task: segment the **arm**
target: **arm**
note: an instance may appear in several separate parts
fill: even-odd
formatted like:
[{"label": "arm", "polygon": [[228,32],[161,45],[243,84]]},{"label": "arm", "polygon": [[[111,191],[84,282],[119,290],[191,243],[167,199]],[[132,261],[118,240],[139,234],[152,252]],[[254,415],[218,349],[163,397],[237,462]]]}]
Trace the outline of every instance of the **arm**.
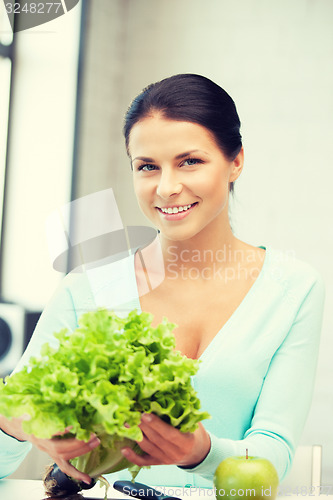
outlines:
[{"label": "arm", "polygon": [[250,428],[246,431],[242,440],[221,439],[211,434],[211,449],[205,460],[190,471],[199,474],[210,480],[216,468],[223,459],[235,455],[244,455],[247,447],[250,454],[264,457],[270,460],[276,468],[281,482],[290,469],[295,451],[301,437],[311,403],[315,379],[325,294],[324,284],[321,276],[317,277],[301,304],[288,334],[271,360],[255,409]]},{"label": "arm", "polygon": [[[85,453],[100,444],[93,436],[89,443],[83,443],[73,438],[65,441],[57,440],[39,440],[32,435],[28,435],[21,429],[22,418],[9,420],[0,415],[0,451],[0,478],[6,477],[15,471],[30,450],[32,445],[49,454],[67,474],[82,480],[89,481],[89,477],[76,471],[68,462],[69,459]],[[71,331],[77,327],[76,313],[69,287],[74,280],[80,280],[80,276],[68,276],[63,281],[45,309],[37,325],[31,340],[15,371],[22,369],[28,362],[31,356],[37,356],[41,347],[46,341],[53,345],[57,342],[52,333],[65,327]]]},{"label": "arm", "polygon": [[0,435],[1,450],[0,455],[0,478],[5,477],[13,472],[18,466],[31,448],[31,444],[35,446],[40,450],[48,454],[58,465],[62,471],[71,476],[90,485],[90,480],[89,476],[78,471],[69,463],[69,460],[89,452],[100,444],[99,440],[94,434],[88,443],[80,441],[74,438],[62,440],[43,439],[39,439],[32,435],[26,434],[22,429],[22,418],[14,418],[10,420],[0,415],[0,427],[2,431]]},{"label": "arm", "polygon": [[[198,474],[207,479],[212,481],[214,472],[221,461],[229,456],[244,455],[247,447],[250,454],[264,457],[270,460],[276,468],[280,479],[284,478],[290,468],[295,450],[299,442],[311,403],[315,377],[324,302],[324,286],[321,277],[317,276],[302,301],[288,333],[272,358],[263,383],[255,408],[250,428],[245,432],[243,439],[239,440],[219,438],[209,432],[210,446],[204,433],[198,431],[190,438],[173,429],[168,429],[164,422],[154,420],[150,424],[144,423],[142,428],[146,437],[140,445],[147,454],[140,458],[128,449],[127,458],[139,465],[167,464],[175,463],[189,472]],[[305,391],[299,388],[306,387]]]}]

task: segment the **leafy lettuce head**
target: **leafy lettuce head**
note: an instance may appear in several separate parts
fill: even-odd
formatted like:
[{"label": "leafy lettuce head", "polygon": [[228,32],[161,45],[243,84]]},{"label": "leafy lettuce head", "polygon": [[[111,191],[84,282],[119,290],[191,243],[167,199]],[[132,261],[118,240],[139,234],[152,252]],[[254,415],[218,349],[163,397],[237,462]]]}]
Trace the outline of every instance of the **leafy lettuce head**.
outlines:
[{"label": "leafy lettuce head", "polygon": [[193,432],[197,427],[199,421],[209,417],[208,413],[200,411],[200,403],[191,384],[191,377],[197,372],[199,365],[197,360],[190,359],[175,350],[175,340],[172,332],[175,326],[165,319],[155,328],[151,327],[152,315],[148,313],[133,311],[125,318],[118,317],[114,312],[104,309],[99,309],[82,315],[77,329],[70,333],[66,329],[54,334],[59,342],[58,350],[45,344],[42,348],[40,357],[33,357],[23,369],[4,380],[0,379],[0,413],[9,418],[28,414],[31,418],[23,422],[24,431],[37,437],[48,439],[70,427],[70,435],[86,442],[94,432],[102,443],[86,455],[70,460],[75,467],[93,477],[131,467],[131,463],[124,458],[120,450],[127,445],[140,452],[137,442],[143,438],[139,425],[142,412],[152,412],[183,432]]}]

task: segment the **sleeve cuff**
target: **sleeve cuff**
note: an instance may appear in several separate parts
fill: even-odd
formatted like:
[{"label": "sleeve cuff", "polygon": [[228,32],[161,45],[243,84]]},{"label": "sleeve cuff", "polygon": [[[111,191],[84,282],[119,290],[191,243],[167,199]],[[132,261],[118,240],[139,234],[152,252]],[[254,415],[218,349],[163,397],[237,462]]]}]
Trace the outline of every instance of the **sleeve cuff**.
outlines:
[{"label": "sleeve cuff", "polygon": [[216,469],[220,462],[232,454],[229,446],[227,446],[227,443],[232,441],[227,439],[222,441],[226,441],[226,450],[221,445],[221,440],[212,434],[208,432],[211,442],[211,447],[209,452],[203,461],[199,463],[199,464],[192,468],[180,467],[184,470],[191,473],[196,473],[212,481]]},{"label": "sleeve cuff", "polygon": [[0,429],[1,432],[10,438],[15,440],[21,443],[27,442],[26,441],[22,441],[16,438],[16,437],[11,435],[7,433],[2,429]]},{"label": "sleeve cuff", "polygon": [[14,437],[8,434],[0,428],[0,439],[1,447],[0,445],[1,450],[10,450],[14,454],[17,452],[24,450],[30,451],[30,450],[32,446],[30,442],[26,441],[20,441]]},{"label": "sleeve cuff", "polygon": [[27,454],[30,450],[32,446],[30,442],[26,441],[25,442],[19,441],[0,430],[0,479],[7,477],[13,473],[19,466]]}]

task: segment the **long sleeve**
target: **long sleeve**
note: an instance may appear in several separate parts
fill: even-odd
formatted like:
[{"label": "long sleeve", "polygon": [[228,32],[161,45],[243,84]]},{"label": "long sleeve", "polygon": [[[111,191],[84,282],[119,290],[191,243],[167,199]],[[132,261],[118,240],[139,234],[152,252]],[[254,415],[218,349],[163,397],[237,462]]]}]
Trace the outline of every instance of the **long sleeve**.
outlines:
[{"label": "long sleeve", "polygon": [[[84,313],[96,309],[99,305],[114,309],[121,290],[124,298],[135,294],[128,291],[132,289],[136,290],[136,281],[133,275],[134,265],[133,256],[130,257],[128,266],[127,261],[116,262],[110,266],[93,268],[88,272],[79,273],[73,272],[66,276],[62,281],[42,313],[28,346],[14,371],[19,371],[26,365],[32,356],[38,356],[42,346],[46,342],[56,347],[58,342],[52,335],[64,328],[72,332],[78,325],[78,318]],[[20,442],[0,430],[0,479],[9,475],[17,469],[31,448],[31,444],[27,442]],[[110,290],[111,296],[106,303],[99,304],[95,302],[101,292],[102,296],[105,288]],[[124,306],[124,311],[128,312],[139,304],[137,299],[128,301]],[[124,285],[123,269],[128,270],[131,287]],[[123,308],[121,306],[119,311],[120,315]]]},{"label": "long sleeve", "polygon": [[[79,276],[68,275],[62,282],[43,312],[41,316],[28,346],[19,363],[14,371],[19,371],[29,360],[31,356],[35,356],[39,354],[41,346],[47,342],[54,344],[56,341],[53,335],[54,332],[59,331],[63,328],[67,328],[71,331],[77,327],[77,317],[69,287],[76,283],[79,289],[82,282],[83,275]],[[21,442],[10,436],[0,430],[0,478],[4,478],[12,473],[16,470],[32,447],[31,442]],[[90,300],[85,287],[86,300]]]},{"label": "long sleeve", "polygon": [[0,429],[0,480],[8,476],[14,472],[19,466],[32,447],[31,443],[27,442],[21,442],[7,435],[2,431]]},{"label": "long sleeve", "polygon": [[294,453],[300,439],[310,407],[313,392],[316,370],[325,294],[322,277],[318,275],[300,306],[290,329],[284,340],[271,359],[254,412],[250,427],[245,433],[243,439],[239,440],[220,438],[211,433],[211,451],[203,462],[189,471],[211,480],[215,469],[222,460],[232,455],[245,455],[246,447],[251,455],[261,456],[270,460],[276,468],[281,481],[290,469]]}]

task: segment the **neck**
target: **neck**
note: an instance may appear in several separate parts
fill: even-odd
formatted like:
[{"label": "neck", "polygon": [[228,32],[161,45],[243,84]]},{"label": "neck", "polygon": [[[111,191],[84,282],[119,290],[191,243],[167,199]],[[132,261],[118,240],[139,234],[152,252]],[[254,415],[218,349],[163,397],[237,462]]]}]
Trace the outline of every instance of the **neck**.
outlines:
[{"label": "neck", "polygon": [[184,268],[195,268],[199,269],[218,266],[223,267],[234,263],[237,258],[237,253],[240,252],[240,241],[233,235],[229,222],[222,231],[220,228],[216,231],[208,227],[205,228],[198,234],[189,239],[176,241],[168,239],[160,233],[160,243],[166,270],[170,264],[182,266]]},{"label": "neck", "polygon": [[[155,288],[166,278],[184,277],[185,280],[188,275],[195,276],[202,276],[211,275],[218,271],[222,273],[229,268],[237,265],[236,263],[243,260],[244,256],[244,244],[233,235],[228,218],[224,218],[220,217],[219,220],[214,220],[191,238],[180,240],[169,239],[162,233],[149,245],[140,251],[140,260],[137,255],[136,263],[137,269],[141,269],[141,275],[148,274],[150,278],[151,288]],[[141,262],[145,263],[144,267]]]}]

